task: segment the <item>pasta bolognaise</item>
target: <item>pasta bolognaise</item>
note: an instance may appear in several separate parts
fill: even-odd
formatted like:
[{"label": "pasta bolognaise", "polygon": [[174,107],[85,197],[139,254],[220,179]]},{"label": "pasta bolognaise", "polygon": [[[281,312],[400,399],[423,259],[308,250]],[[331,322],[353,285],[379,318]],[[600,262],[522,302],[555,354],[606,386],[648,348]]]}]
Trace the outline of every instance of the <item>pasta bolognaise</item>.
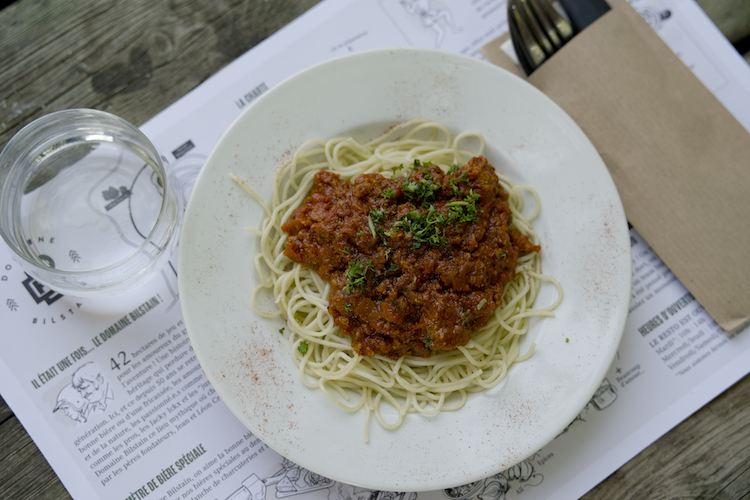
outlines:
[{"label": "pasta bolognaise", "polygon": [[[261,281],[253,292],[253,308],[265,318],[281,317],[286,320],[290,350],[304,385],[318,389],[347,412],[366,411],[365,440],[369,440],[369,421],[372,414],[384,428],[397,429],[409,413],[431,415],[464,407],[469,394],[494,387],[504,379],[511,365],[532,356],[533,346],[522,354],[519,347],[532,316],[549,317],[562,299],[562,288],[556,280],[542,273],[539,238],[530,224],[540,212],[540,200],[533,188],[516,184],[496,171],[482,155],[486,144],[480,133],[468,132],[453,136],[446,127],[428,120],[415,120],[397,126],[364,144],[348,137],[309,141],[300,147],[278,170],[270,206],[257,196],[241,179],[233,176],[265,209],[266,217],[259,229],[248,229],[259,236],[261,250],[254,260]],[[554,302],[536,309],[533,305],[544,281],[558,288]],[[264,311],[256,299],[264,290],[272,292],[278,310]],[[524,193],[535,199],[531,214],[524,214]],[[396,411],[382,411],[384,404]]]}]

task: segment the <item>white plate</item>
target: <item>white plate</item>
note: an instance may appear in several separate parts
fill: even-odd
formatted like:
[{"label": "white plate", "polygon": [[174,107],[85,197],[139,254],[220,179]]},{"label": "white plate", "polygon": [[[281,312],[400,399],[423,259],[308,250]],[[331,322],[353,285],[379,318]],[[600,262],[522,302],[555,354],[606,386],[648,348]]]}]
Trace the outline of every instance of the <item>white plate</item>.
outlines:
[{"label": "white plate", "polygon": [[[596,391],[615,355],[626,319],[631,283],[631,255],[626,221],[618,193],[598,153],[577,125],[554,103],[529,84],[497,67],[468,57],[422,49],[391,49],[358,53],[319,64],[279,84],[244,112],[225,133],[201,172],[187,208],[180,242],[179,285],[185,320],[192,344],[204,371],[226,405],[253,433],[282,455],[304,467],[335,480],[379,490],[424,491],[464,484],[495,474],[533,454],[560,433],[575,418]],[[538,345],[532,358],[513,367],[500,387],[472,396],[463,409],[429,418],[411,414],[400,429],[386,432],[373,419],[369,445],[363,442],[364,413],[344,413],[318,391],[305,388],[300,382],[285,339],[278,332],[283,323],[257,317],[250,306],[250,292],[258,281],[253,262],[258,238],[244,231],[244,226],[258,227],[263,215],[261,208],[228,178],[233,171],[269,202],[275,168],[305,140],[347,134],[372,137],[390,126],[418,116],[442,122],[455,132],[473,130],[483,133],[488,143],[487,157],[497,169],[539,190],[543,211],[535,226],[541,237],[544,271],[561,281],[566,295],[554,318],[535,322],[529,336]],[[538,299],[545,304],[555,294],[550,285]]]}]

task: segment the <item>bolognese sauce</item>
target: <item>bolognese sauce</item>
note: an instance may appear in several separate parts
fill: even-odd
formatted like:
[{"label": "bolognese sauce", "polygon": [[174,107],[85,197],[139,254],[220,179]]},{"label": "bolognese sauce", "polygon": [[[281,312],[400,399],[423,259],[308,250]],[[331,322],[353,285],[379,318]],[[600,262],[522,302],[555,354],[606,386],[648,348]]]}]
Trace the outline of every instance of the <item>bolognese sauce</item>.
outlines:
[{"label": "bolognese sauce", "polygon": [[331,284],[328,309],[341,332],[351,337],[354,350],[364,356],[382,355],[395,360],[406,354],[427,357],[435,350],[449,350],[467,344],[473,332],[485,325],[500,302],[505,284],[514,279],[518,254],[541,251],[527,237],[511,227],[512,217],[507,194],[500,184],[494,169],[484,157],[474,157],[463,167],[453,166],[445,173],[437,166],[415,160],[407,176],[388,178],[380,174],[361,174],[352,183],[327,170],[316,173],[312,191],[281,228],[288,234],[284,254],[294,261],[310,268]]}]

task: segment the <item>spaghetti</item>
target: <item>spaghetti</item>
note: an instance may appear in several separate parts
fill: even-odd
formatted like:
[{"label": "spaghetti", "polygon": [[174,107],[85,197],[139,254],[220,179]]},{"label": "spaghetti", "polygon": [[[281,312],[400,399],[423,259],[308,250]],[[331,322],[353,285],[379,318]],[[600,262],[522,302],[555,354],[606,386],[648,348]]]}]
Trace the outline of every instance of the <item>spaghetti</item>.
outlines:
[{"label": "spaghetti", "polygon": [[[552,278],[541,274],[541,256],[536,252],[520,254],[516,263],[515,278],[506,284],[500,301],[484,326],[475,331],[466,345],[422,357],[409,354],[393,359],[382,355],[364,356],[357,353],[350,337],[341,333],[329,311],[330,282],[320,277],[314,270],[296,263],[283,254],[288,235],[282,228],[311,190],[316,173],[323,170],[336,173],[345,181],[367,173],[377,173],[392,179],[405,176],[403,165],[432,163],[447,172],[451,165],[466,163],[471,158],[482,154],[485,144],[481,135],[472,132],[460,134],[454,138],[444,126],[427,120],[415,120],[395,127],[376,139],[362,144],[350,138],[339,137],[326,141],[313,140],[304,144],[277,172],[271,206],[266,205],[243,181],[233,176],[264,208],[266,215],[260,230],[249,229],[260,237],[261,250],[254,261],[261,281],[253,292],[253,306],[258,314],[266,318],[281,317],[287,321],[291,352],[303,383],[308,387],[318,389],[343,409],[354,412],[365,409],[365,439],[369,440],[368,423],[372,414],[384,428],[394,429],[400,426],[409,412],[429,415],[458,409],[465,405],[469,394],[496,386],[504,379],[510,366],[531,356],[533,348],[521,355],[519,346],[531,316],[550,317],[562,298],[562,287]],[[511,228],[521,233],[534,245],[538,245],[538,237],[530,225],[540,210],[539,197],[531,187],[517,185],[509,178],[499,175],[499,182],[507,193],[512,217]],[[534,310],[532,306],[544,281],[552,283],[558,290],[556,301],[547,307]],[[271,290],[278,308],[271,313],[258,307],[258,292]],[[523,216],[524,192],[531,194],[535,200],[533,213]],[[381,411],[385,405],[396,410],[392,411]]]}]

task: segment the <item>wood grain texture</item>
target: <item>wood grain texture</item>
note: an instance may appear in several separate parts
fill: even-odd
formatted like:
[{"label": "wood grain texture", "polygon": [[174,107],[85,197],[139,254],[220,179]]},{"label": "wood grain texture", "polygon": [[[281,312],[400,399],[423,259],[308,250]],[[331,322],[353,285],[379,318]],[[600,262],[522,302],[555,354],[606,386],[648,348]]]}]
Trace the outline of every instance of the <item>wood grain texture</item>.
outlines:
[{"label": "wood grain texture", "polygon": [[[0,149],[23,126],[39,116],[56,110],[77,107],[102,109],[116,114],[137,125],[144,123],[228,64],[316,4],[320,0],[246,1],[192,0],[153,1],[135,0],[120,1],[102,0],[20,0],[0,11]],[[0,401],[0,500],[60,500],[71,498],[40,452],[6,404]]]},{"label": "wood grain texture", "polygon": [[735,44],[750,36],[750,2],[738,0],[736,1],[712,0],[695,0],[698,4],[721,30],[731,43]]},{"label": "wood grain texture", "polygon": [[[24,125],[47,112],[74,107],[88,107],[110,111],[139,126],[232,61],[316,4],[318,0],[172,0],[168,1],[138,0],[117,1],[109,0],[20,0],[0,11],[0,148]],[[750,497],[750,377],[746,377],[649,447],[584,496],[584,500],[615,499],[737,499]],[[67,500],[71,498],[6,403],[0,399],[0,499],[27,500]],[[750,33],[750,17],[747,13],[748,0],[698,0],[721,29],[733,39]]]},{"label": "wood grain texture", "polygon": [[605,499],[615,500],[626,499],[741,499],[750,496],[750,416],[747,410],[750,399],[750,377],[746,377],[740,381],[643,451],[583,497],[584,500]]},{"label": "wood grain texture", "polygon": [[23,0],[15,3],[0,12],[0,146],[4,145],[22,126],[37,117],[55,110],[76,107],[96,108],[114,113],[139,126],[239,56],[312,7],[319,0],[288,0],[273,2],[258,0],[235,1],[193,0],[161,2],[139,0],[117,1],[79,0],[72,2],[58,0],[42,1]]},{"label": "wood grain texture", "polygon": [[5,418],[9,412],[3,400],[0,414],[4,416],[0,422],[0,498],[7,499],[37,499],[41,500],[54,499],[70,499],[69,495],[60,481],[15,416]]}]

